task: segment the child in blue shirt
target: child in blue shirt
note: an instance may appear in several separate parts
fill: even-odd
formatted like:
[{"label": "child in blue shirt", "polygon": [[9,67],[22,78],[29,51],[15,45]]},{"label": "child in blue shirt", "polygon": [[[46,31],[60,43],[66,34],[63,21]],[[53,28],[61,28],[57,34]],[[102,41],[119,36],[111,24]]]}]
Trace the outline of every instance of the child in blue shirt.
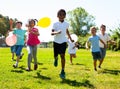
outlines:
[{"label": "child in blue shirt", "polygon": [[93,62],[94,66],[94,70],[97,71],[96,64],[97,66],[97,60],[99,60],[100,62],[101,58],[100,49],[99,45],[99,41],[101,41],[102,44],[103,42],[105,49],[106,47],[105,43],[101,40],[99,36],[96,35],[96,28],[94,26],[90,28],[91,33],[92,37],[91,35],[86,43],[86,48],[89,49],[89,42],[91,45],[91,52],[93,57],[94,63]]},{"label": "child in blue shirt", "polygon": [[13,22],[14,21],[10,20],[10,31],[13,31],[13,34],[15,34],[17,37],[17,41],[15,45],[15,53],[17,57],[16,62],[13,66],[14,68],[18,67],[18,63],[21,56],[21,52],[25,42],[24,43],[26,30],[24,30],[20,27],[22,27],[22,22],[21,21],[17,21],[16,24],[16,28],[13,30],[12,25],[13,27]]}]

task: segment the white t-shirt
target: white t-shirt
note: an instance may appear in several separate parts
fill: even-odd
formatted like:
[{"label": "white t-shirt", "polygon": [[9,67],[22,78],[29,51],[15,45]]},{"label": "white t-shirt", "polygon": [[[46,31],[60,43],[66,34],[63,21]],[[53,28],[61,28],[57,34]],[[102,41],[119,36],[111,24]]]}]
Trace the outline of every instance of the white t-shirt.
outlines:
[{"label": "white t-shirt", "polygon": [[77,48],[75,47],[76,48],[72,48],[75,46],[75,42],[71,42],[69,39],[68,44],[68,53],[71,54],[76,54],[76,52]]},{"label": "white t-shirt", "polygon": [[54,36],[54,42],[62,44],[61,43],[67,42],[66,31],[68,29],[69,25],[68,23],[64,21],[65,22],[57,22],[53,24],[53,27],[54,31],[61,31],[61,33]]},{"label": "white t-shirt", "polygon": [[[100,32],[98,35],[100,38],[101,39],[103,40],[106,45],[107,43],[110,39],[109,35],[105,33],[103,36]],[[99,41],[99,46],[102,48],[104,48],[104,44],[100,42]]]}]

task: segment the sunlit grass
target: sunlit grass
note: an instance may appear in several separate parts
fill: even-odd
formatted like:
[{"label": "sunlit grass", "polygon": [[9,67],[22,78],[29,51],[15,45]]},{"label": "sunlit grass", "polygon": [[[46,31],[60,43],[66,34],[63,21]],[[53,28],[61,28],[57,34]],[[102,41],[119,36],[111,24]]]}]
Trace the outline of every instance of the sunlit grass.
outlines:
[{"label": "sunlit grass", "polygon": [[[11,66],[15,63],[15,61],[11,61],[11,56],[10,49],[8,48],[0,48],[0,89],[119,89],[120,87],[120,52],[117,52],[107,51],[107,55],[104,62],[102,66],[102,69],[98,69],[98,70],[96,73],[93,69],[93,62],[92,57],[90,51],[85,50],[81,49],[77,51],[77,58],[73,59],[73,61],[74,65],[70,65],[68,52],[66,50],[66,70],[65,68],[66,74],[66,78],[65,80],[61,80],[59,77],[59,75],[61,68],[61,64],[59,59],[59,62],[58,67],[54,67],[53,64],[53,49],[49,48],[39,48],[38,51],[38,62],[39,66],[38,70],[34,71],[35,70],[28,72],[24,69],[27,67],[27,52],[26,48],[22,49],[25,54],[22,60],[20,60],[19,65],[19,67],[15,69]],[[33,63],[32,65],[32,70],[33,68]]]}]

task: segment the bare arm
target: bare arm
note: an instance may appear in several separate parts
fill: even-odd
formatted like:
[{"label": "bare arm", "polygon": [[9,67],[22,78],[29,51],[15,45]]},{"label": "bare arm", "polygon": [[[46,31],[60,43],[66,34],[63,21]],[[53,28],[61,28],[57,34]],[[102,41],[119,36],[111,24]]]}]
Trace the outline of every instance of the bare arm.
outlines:
[{"label": "bare arm", "polygon": [[56,30],[52,29],[51,35],[56,35],[61,33],[60,29],[59,31],[54,31]]},{"label": "bare arm", "polygon": [[39,31],[33,32],[32,30],[31,33],[36,35],[39,36],[39,34],[40,36]]},{"label": "bare arm", "polygon": [[89,49],[89,44],[88,46],[89,42],[87,41],[85,45],[87,50]]},{"label": "bare arm", "polygon": [[72,43],[73,41],[69,33],[68,29],[67,28],[66,32],[68,36],[68,37],[71,41]]},{"label": "bare arm", "polygon": [[28,30],[26,30],[30,33],[34,34],[38,36],[40,35],[38,29],[37,31],[33,31],[32,32],[31,27],[28,26]]},{"label": "bare arm", "polygon": [[11,18],[9,21],[10,27],[10,31],[14,30],[13,29],[13,20]]}]

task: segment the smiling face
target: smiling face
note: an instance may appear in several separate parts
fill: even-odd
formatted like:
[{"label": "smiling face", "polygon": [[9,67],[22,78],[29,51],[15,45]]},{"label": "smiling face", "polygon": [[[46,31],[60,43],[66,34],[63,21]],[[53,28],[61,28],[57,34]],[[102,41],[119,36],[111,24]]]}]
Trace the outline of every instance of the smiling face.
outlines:
[{"label": "smiling face", "polygon": [[102,34],[104,35],[106,30],[106,26],[105,25],[101,25],[101,28],[100,29]]},{"label": "smiling face", "polygon": [[33,20],[29,21],[29,25],[30,27],[34,27],[35,26],[35,22],[36,21]]},{"label": "smiling face", "polygon": [[90,30],[92,35],[95,36],[96,34],[96,28],[95,27],[91,27],[91,29]]},{"label": "smiling face", "polygon": [[66,17],[66,13],[65,10],[62,9],[58,11],[57,17],[58,17],[60,22],[63,22],[65,17]]},{"label": "smiling face", "polygon": [[16,28],[21,29],[22,26],[22,22],[16,22]]}]

